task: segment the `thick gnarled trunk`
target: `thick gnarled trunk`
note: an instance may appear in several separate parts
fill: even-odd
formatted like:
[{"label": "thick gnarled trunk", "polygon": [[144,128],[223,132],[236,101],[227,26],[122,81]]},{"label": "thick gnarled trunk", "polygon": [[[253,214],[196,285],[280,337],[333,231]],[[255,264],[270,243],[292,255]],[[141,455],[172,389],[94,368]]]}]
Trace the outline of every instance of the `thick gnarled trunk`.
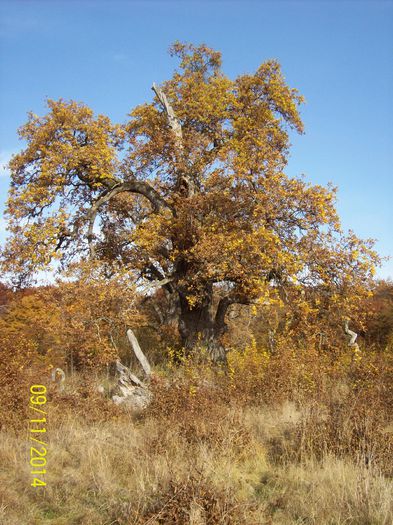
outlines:
[{"label": "thick gnarled trunk", "polygon": [[219,363],[226,362],[226,350],[222,342],[222,336],[226,332],[227,328],[224,318],[225,314],[222,301],[221,300],[215,314],[213,312],[214,308],[211,299],[204,304],[191,308],[186,299],[180,297],[179,333],[186,353],[191,353],[205,350],[212,361]]}]

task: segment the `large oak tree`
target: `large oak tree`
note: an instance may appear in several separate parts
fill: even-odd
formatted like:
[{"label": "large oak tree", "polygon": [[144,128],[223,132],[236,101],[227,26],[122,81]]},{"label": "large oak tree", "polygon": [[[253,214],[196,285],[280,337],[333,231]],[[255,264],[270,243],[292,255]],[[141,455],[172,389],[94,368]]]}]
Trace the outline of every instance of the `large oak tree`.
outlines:
[{"label": "large oak tree", "polygon": [[124,125],[115,125],[106,116],[96,116],[86,105],[72,101],[48,101],[49,111],[44,118],[31,114],[19,133],[27,146],[10,163],[12,181],[7,210],[11,234],[3,254],[6,267],[22,279],[49,265],[55,257],[66,264],[73,259],[94,258],[116,267],[128,268],[139,280],[154,282],[166,292],[168,308],[176,318],[183,345],[190,348],[200,344],[219,350],[229,305],[286,300],[304,302],[305,291],[312,289],[324,294],[324,301],[340,302],[344,316],[349,313],[359,292],[370,278],[378,259],[369,242],[361,242],[353,233],[343,234],[334,205],[335,189],[308,184],[302,178],[290,178],[284,173],[289,151],[289,130],[304,132],[298,109],[303,97],[286,85],[277,61],[264,62],[254,74],[243,74],[231,81],[221,70],[221,54],[203,45],[198,47],[177,43],[170,50],[181,62],[171,79],[159,86],[153,85],[154,99],[133,109]]}]

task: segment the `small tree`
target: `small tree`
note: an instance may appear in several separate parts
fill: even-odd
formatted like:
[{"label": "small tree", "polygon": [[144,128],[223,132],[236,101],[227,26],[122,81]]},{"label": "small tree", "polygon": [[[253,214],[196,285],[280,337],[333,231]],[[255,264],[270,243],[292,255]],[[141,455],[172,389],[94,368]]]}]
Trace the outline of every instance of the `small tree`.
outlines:
[{"label": "small tree", "polygon": [[284,172],[289,150],[288,130],[304,131],[298,110],[303,97],[286,85],[277,62],[269,61],[261,65],[254,74],[244,74],[231,81],[221,70],[221,55],[203,45],[198,47],[177,43],[170,50],[180,61],[180,69],[160,87],[153,85],[154,100],[134,109],[125,125],[115,125],[102,115],[95,117],[89,108],[76,102],[48,101],[49,112],[44,118],[32,114],[19,131],[27,146],[10,161],[12,181],[8,205],[11,235],[4,253],[5,266],[23,279],[58,258],[65,264],[75,258],[95,258],[116,263],[146,282],[153,281],[165,290],[184,345],[188,349],[200,344],[222,354],[221,337],[226,329],[226,314],[231,304],[269,303],[272,299],[304,303],[304,290],[317,287],[327,301],[339,302],[348,313],[368,280],[378,259],[369,242],[363,243],[352,234],[343,235],[334,206],[335,189],[309,185],[302,179],[287,177]]}]

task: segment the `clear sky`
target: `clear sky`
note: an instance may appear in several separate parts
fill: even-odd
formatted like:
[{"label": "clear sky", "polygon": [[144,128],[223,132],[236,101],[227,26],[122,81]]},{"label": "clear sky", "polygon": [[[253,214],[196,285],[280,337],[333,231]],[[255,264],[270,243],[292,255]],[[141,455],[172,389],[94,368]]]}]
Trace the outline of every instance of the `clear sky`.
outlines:
[{"label": "clear sky", "polygon": [[[287,172],[291,175],[304,174],[310,182],[326,184],[329,180],[339,187],[338,208],[345,228],[352,228],[359,237],[378,239],[377,248],[382,255],[393,255],[393,1],[334,1],[152,1],[40,1],[0,0],[0,164],[21,147],[15,130],[25,122],[27,111],[44,114],[46,98],[73,99],[87,103],[97,112],[109,115],[114,121],[123,122],[132,107],[152,98],[151,86],[153,81],[160,82],[171,75],[175,62],[167,53],[168,46],[176,40],[207,44],[223,52],[224,71],[230,76],[253,71],[267,58],[279,59],[288,83],[302,92],[308,102],[301,110],[307,134],[292,137],[293,147]],[[3,169],[0,175],[0,212],[3,212],[9,179]],[[385,263],[378,276],[393,277],[393,260]],[[5,239],[4,220],[0,218],[0,242]]]}]

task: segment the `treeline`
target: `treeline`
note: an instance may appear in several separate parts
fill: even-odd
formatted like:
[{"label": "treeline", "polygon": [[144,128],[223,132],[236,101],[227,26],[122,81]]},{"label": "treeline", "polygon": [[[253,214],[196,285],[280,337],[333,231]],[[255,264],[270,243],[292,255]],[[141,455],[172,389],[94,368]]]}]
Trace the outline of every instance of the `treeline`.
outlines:
[{"label": "treeline", "polygon": [[[126,359],[129,353],[125,335],[128,326],[136,330],[143,346],[153,363],[166,362],[168,347],[180,352],[181,346],[176,323],[164,322],[160,314],[165,298],[160,290],[147,297],[136,290],[135,286],[125,274],[108,279],[97,269],[92,271],[90,267],[80,267],[67,274],[67,278],[51,285],[25,288],[15,291],[4,283],[0,283],[0,324],[3,341],[3,356],[8,343],[12,348],[13,355],[20,354],[16,342],[26,340],[37,355],[46,366],[61,366],[70,371],[91,368],[99,369],[111,363],[119,356]],[[254,306],[234,306],[228,316],[228,330],[224,337],[226,347],[242,350],[253,341],[272,355],[283,339],[299,348],[312,348],[336,356],[346,345],[347,337],[344,332],[342,319],[334,316],[330,318],[321,306],[322,296],[317,290],[310,290],[306,312],[303,308],[301,314],[283,303]],[[351,327],[358,335],[357,341],[364,352],[377,351],[391,351],[393,346],[393,282],[380,280],[375,283],[375,287],[359,308],[359,321]]]}]

